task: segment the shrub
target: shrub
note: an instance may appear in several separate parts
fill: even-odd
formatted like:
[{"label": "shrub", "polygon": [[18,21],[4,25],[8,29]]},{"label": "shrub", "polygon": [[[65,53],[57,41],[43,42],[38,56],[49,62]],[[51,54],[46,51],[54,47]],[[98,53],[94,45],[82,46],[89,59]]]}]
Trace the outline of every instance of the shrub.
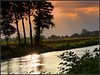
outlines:
[{"label": "shrub", "polygon": [[74,52],[70,51],[71,52],[66,52],[62,54],[59,56],[58,57],[62,60],[64,61],[60,63],[61,67],[59,67],[59,72],[62,73],[67,74],[65,73],[70,74],[99,74],[99,52],[98,54],[99,49],[98,51],[97,48],[92,52],[95,52],[95,56],[94,56],[91,54],[90,54],[89,50],[86,50],[85,54],[81,57],[78,57]]}]

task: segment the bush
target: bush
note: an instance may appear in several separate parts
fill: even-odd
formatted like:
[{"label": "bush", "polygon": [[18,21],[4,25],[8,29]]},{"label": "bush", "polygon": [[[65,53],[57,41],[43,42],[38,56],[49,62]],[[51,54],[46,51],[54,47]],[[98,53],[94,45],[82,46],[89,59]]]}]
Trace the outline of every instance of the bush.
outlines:
[{"label": "bush", "polygon": [[65,73],[70,74],[99,74],[99,52],[98,54],[99,49],[98,51],[97,48],[92,52],[95,52],[95,56],[94,56],[91,54],[90,54],[89,50],[86,50],[85,54],[81,57],[78,57],[74,52],[70,51],[71,52],[66,52],[62,54],[59,56],[58,56],[61,60],[65,61],[60,63],[61,67],[59,67],[59,72],[62,73],[67,74]]},{"label": "bush", "polygon": [[60,45],[55,48],[55,49],[59,50],[70,49],[71,47],[71,45],[67,42],[64,44]]}]

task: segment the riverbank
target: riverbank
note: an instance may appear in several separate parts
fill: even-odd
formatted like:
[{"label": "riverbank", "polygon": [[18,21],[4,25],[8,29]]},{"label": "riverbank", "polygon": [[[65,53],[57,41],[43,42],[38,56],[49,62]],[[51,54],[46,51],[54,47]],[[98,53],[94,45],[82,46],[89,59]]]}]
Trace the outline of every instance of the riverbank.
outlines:
[{"label": "riverbank", "polygon": [[69,39],[70,41],[67,40],[67,41],[64,39],[60,41],[59,40],[55,40],[53,41],[52,39],[52,43],[49,39],[49,41],[43,41],[42,45],[38,47],[34,46],[36,45],[31,46],[30,44],[25,45],[23,44],[20,45],[16,44],[9,44],[9,46],[7,46],[3,44],[1,44],[1,60],[7,59],[11,58],[18,57],[30,54],[37,53],[42,53],[54,51],[66,50],[76,48],[85,47],[89,46],[98,45],[99,43],[99,39],[94,38],[96,39],[91,38],[93,39],[91,39],[87,38],[89,39],[85,39],[79,38],[80,39],[75,40],[77,39],[72,40],[74,39]]},{"label": "riverbank", "polygon": [[[8,74],[9,71],[9,74],[14,74],[12,73],[17,74],[29,74],[29,72],[34,68],[29,67],[25,67],[25,66],[29,66],[34,63],[29,63],[34,60],[30,60],[29,62],[30,56],[31,57],[35,54],[32,55],[28,55],[20,57],[9,59],[11,60],[6,60],[3,62],[1,62],[1,74]],[[55,51],[51,52],[41,53],[42,61],[43,61],[42,64],[44,64],[42,68],[43,73],[42,71],[42,73],[47,74],[51,73],[52,74],[59,74],[59,70],[58,67],[62,66],[58,64],[62,62],[62,60],[58,57],[56,57],[66,52],[66,50],[62,50],[64,51]],[[86,50],[90,50],[90,53],[93,54],[94,54],[93,51],[96,47],[98,50],[99,46],[100,45],[95,45],[93,46],[85,47],[81,48],[69,49],[68,52],[72,51],[73,52],[80,57],[83,56],[83,53],[84,55]],[[28,60],[24,58],[29,58],[28,61],[28,62],[22,61],[24,60]],[[35,58],[37,58],[37,57],[33,57],[35,61]],[[20,68],[20,64],[22,64],[21,66]],[[93,72],[92,74],[94,74]],[[28,64],[25,64],[26,63]],[[95,66],[95,63],[94,64]],[[45,72],[47,73],[44,73]]]}]

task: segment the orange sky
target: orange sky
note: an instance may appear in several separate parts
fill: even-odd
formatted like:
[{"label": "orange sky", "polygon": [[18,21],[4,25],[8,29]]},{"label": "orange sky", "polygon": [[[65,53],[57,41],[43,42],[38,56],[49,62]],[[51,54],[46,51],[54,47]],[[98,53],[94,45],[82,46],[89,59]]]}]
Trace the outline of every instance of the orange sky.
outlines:
[{"label": "orange sky", "polygon": [[[98,28],[99,26],[99,2],[97,1],[49,1],[54,5],[54,9],[52,13],[54,16],[53,22],[55,23],[55,28],[47,30],[47,29],[44,30],[43,35],[47,36],[46,37],[54,34],[55,35],[70,35],[74,33],[81,33],[82,29],[84,28],[91,31],[100,29]],[[29,37],[29,25],[28,21],[25,21],[25,25],[26,33],[27,37]],[[22,25],[21,21],[19,21],[20,26],[19,27],[21,34],[23,34]],[[32,25],[33,37],[34,35],[34,24],[32,21]],[[14,23],[13,25],[16,27],[16,26]],[[14,36],[16,35],[15,33]]]},{"label": "orange sky", "polygon": [[77,33],[81,33],[82,29],[84,28],[91,31],[96,30],[100,29],[99,28],[99,2],[97,1],[51,1],[54,6],[53,14],[54,16],[54,21],[56,25],[56,28],[50,29],[48,30],[44,30],[47,32],[44,32],[44,35],[48,35],[46,36],[54,34],[57,35],[70,35],[77,32]]}]

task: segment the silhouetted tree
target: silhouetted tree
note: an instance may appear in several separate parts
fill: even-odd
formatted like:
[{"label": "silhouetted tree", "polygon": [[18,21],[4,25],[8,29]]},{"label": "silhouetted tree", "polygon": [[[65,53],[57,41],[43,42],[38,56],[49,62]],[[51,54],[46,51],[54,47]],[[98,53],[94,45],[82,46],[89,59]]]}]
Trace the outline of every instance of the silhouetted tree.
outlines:
[{"label": "silhouetted tree", "polygon": [[91,37],[99,37],[99,31],[93,31],[91,32],[90,33]]},{"label": "silhouetted tree", "polygon": [[71,39],[72,38],[80,37],[81,36],[77,33],[75,33],[71,35]]},{"label": "silhouetted tree", "polygon": [[61,37],[60,36],[52,35],[49,37],[47,38],[50,39],[60,39]]},{"label": "silhouetted tree", "polygon": [[90,32],[88,30],[84,29],[83,29],[81,34],[79,35],[82,37],[90,37]]},{"label": "silhouetted tree", "polygon": [[20,18],[20,14],[19,16],[20,12],[20,7],[18,6],[19,2],[18,1],[14,1],[10,3],[12,4],[11,13],[12,13],[14,17],[13,16],[17,29],[17,33],[19,41],[19,45],[21,43],[20,40],[20,34],[19,30],[18,21]]},{"label": "silhouetted tree", "polygon": [[[15,27],[13,27],[10,23],[14,22],[13,21],[11,10],[12,3],[11,5],[10,1],[6,2],[8,1],[2,1],[1,6],[1,34],[5,36],[7,43],[8,46],[8,40],[10,35],[14,34],[16,30]],[[8,8],[8,6],[9,6],[9,7]]]},{"label": "silhouetted tree", "polygon": [[33,20],[35,23],[35,44],[36,46],[40,45],[40,36],[44,28],[50,29],[49,28],[51,27],[49,26],[54,27],[54,24],[51,20],[53,19],[53,15],[51,15],[51,13],[54,7],[51,3],[52,2],[41,1],[37,1],[36,4],[36,8],[35,6],[36,11],[34,12],[36,12],[34,16],[35,19]]},{"label": "silhouetted tree", "polygon": [[65,35],[64,38],[69,38],[69,36],[67,35]]},{"label": "silhouetted tree", "polygon": [[12,24],[11,26],[8,20],[8,22],[4,21],[2,21],[1,24],[1,32],[5,37],[7,44],[8,47],[8,40],[10,36],[10,35],[14,34],[16,30],[14,26],[13,28]]},{"label": "silhouetted tree", "polygon": [[24,23],[24,18],[27,16],[25,15],[27,11],[25,7],[25,2],[21,1],[19,1],[18,6],[20,9],[19,13],[20,11],[20,16],[22,20],[23,31],[24,35],[24,42],[26,45],[26,36]]},{"label": "silhouetted tree", "polygon": [[27,14],[29,19],[30,31],[30,36],[31,46],[33,43],[32,35],[32,31],[31,18],[29,18],[33,15],[34,9],[34,5],[36,1],[31,2],[33,1],[28,1],[24,3],[26,4],[25,5],[27,10]]}]

